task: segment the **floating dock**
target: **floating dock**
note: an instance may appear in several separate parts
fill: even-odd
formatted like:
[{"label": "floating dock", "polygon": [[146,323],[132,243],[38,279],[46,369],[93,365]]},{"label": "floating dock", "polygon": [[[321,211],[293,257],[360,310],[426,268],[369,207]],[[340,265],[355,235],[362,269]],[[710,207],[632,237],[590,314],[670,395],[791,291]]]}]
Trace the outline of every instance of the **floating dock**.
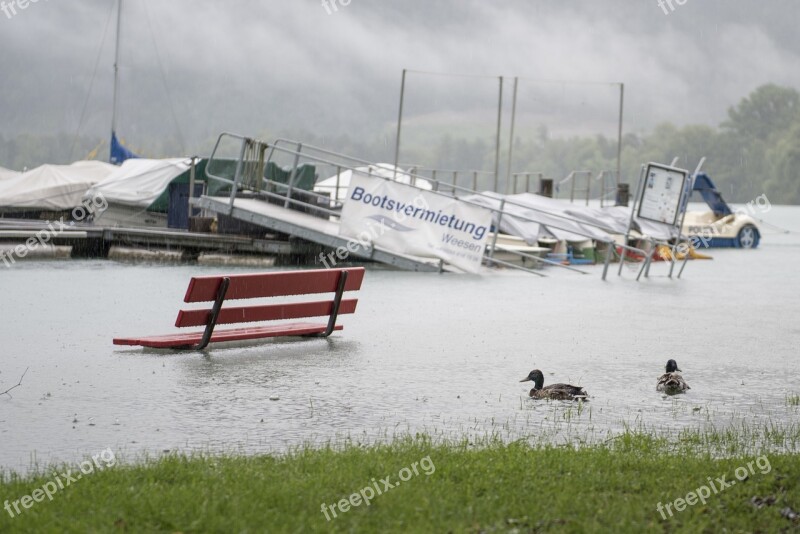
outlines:
[{"label": "floating dock", "polygon": [[322,248],[313,244],[294,240],[263,239],[233,235],[191,232],[170,229],[99,227],[88,225],[71,225],[62,231],[51,232],[52,225],[44,221],[17,219],[0,219],[0,243],[5,243],[4,249],[10,250],[32,238],[37,240],[37,235],[46,235],[47,244],[59,247],[72,247],[72,256],[83,257],[107,257],[109,249],[114,246],[152,248],[183,252],[183,259],[192,259],[204,253],[261,255],[283,257],[307,257],[318,254]]}]

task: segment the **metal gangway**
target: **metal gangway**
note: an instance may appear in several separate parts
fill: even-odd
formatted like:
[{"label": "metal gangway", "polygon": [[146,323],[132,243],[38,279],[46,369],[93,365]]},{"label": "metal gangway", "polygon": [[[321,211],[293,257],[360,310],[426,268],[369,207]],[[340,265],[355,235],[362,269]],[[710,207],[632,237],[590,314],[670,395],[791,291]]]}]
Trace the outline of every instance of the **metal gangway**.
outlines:
[{"label": "metal gangway", "polygon": [[[197,207],[332,248],[345,247],[356,257],[375,261],[414,271],[445,271],[457,269],[437,259],[416,257],[391,251],[372,244],[353,244],[352,240],[339,235],[339,216],[343,205],[338,178],[348,172],[385,180],[395,179],[374,163],[289,139],[278,139],[270,143],[225,131],[219,136],[206,168],[208,191],[217,191],[190,201]],[[474,195],[497,199],[458,184],[458,172],[449,175],[450,180],[440,180],[442,173],[435,177],[394,169],[409,178],[410,186],[425,190],[417,185],[417,181],[431,181],[433,188],[426,193],[459,199],[492,212],[494,229],[500,229],[504,217],[513,217],[526,222],[540,223],[533,217],[506,213],[511,205],[533,212],[541,211],[502,197],[495,209],[468,199]],[[649,272],[651,252],[614,240],[612,236],[602,239],[575,229],[575,225],[593,227],[606,233],[610,230],[581,220],[550,213],[548,217],[563,220],[563,224],[548,222],[547,226],[585,237],[606,249],[601,279],[606,280],[611,261],[617,249],[629,255],[633,253],[643,257],[636,279]],[[497,266],[524,271],[539,276],[545,276],[541,271],[524,266],[525,261],[548,265],[583,274],[590,274],[580,269],[498,244],[498,231],[490,234],[490,242],[484,253],[483,263],[488,266]],[[331,172],[325,176],[337,176],[335,194],[321,194],[299,188],[297,181],[309,164],[316,170],[325,169]],[[235,166],[232,175],[216,174],[217,163],[225,161],[223,146],[227,140],[236,145]],[[286,183],[268,178],[265,173],[269,163],[287,170],[289,177]],[[518,257],[522,265],[496,257],[497,252]],[[279,161],[289,162],[286,166],[280,167]],[[478,175],[473,172],[473,178],[477,183]]]}]

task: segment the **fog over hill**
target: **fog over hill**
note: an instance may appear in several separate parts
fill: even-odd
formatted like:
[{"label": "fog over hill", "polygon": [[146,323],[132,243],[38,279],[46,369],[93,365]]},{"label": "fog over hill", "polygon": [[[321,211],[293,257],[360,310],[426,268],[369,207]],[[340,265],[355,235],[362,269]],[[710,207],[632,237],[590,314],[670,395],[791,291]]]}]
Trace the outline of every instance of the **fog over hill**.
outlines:
[{"label": "fog over hill", "polygon": [[[616,135],[617,81],[626,83],[625,132],[648,132],[658,123],[719,125],[729,108],[763,83],[800,87],[800,42],[796,30],[800,8],[795,0],[686,0],[684,5],[628,0],[549,2],[541,0],[413,0],[401,2],[354,0],[324,5],[318,0],[281,1],[125,0],[122,18],[119,131],[135,147],[165,147],[188,154],[205,148],[218,131],[231,130],[252,135],[294,135],[336,144],[336,136],[382,141],[389,155],[395,130],[401,69],[547,80],[608,82],[597,86],[554,85],[535,96],[521,94],[521,134],[532,134],[543,122],[550,132]],[[110,128],[116,2],[109,0],[37,1],[11,15],[0,12],[0,135],[9,138],[22,134],[79,136],[83,139],[106,139]],[[465,117],[475,117],[476,136],[492,139],[497,80],[409,75],[409,140],[427,133],[449,133]],[[504,95],[508,109],[510,80]]]}]

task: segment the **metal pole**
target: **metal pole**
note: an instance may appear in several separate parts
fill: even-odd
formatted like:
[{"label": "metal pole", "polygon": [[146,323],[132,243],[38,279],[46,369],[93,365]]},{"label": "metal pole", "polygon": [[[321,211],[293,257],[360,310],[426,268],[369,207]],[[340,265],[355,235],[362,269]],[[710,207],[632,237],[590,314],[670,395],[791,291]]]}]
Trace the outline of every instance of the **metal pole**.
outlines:
[{"label": "metal pole", "polygon": [[[509,148],[506,178],[507,183],[506,190],[508,192],[510,184],[511,171],[512,167],[515,126],[515,119],[517,102],[518,82],[519,78],[515,76],[514,80],[512,102]],[[516,182],[514,192],[516,194]]]},{"label": "metal pole", "polygon": [[688,254],[687,255],[684,260],[682,265],[681,268],[678,273],[677,278],[680,279],[682,274],[685,267],[688,262],[689,257]]},{"label": "metal pole", "polygon": [[591,193],[592,177],[592,173],[591,171],[587,171],[586,176],[587,176],[586,195],[586,205],[588,208]]},{"label": "metal pole", "polygon": [[[704,155],[699,162],[693,174],[687,177],[687,183],[684,188],[683,194],[686,196],[681,199],[681,204],[682,212],[678,229],[678,234],[676,243],[676,247],[680,244],[683,234],[683,228],[685,221],[686,214],[688,210],[688,203],[693,193],[693,186],[695,177],[699,174],[707,158]],[[675,262],[674,253],[673,256],[673,262],[670,268],[669,277],[672,278]],[[689,249],[687,246],[686,256],[687,260],[689,256]],[[680,271],[683,272],[683,266]]]},{"label": "metal pole", "polygon": [[637,186],[636,195],[633,200],[631,208],[631,213],[627,230],[624,239],[624,243],[625,247],[623,247],[620,257],[620,265],[618,271],[618,276],[621,276],[627,249],[628,241],[633,223],[638,197],[642,191],[643,181],[645,177],[646,168],[643,164],[640,171],[640,178]]},{"label": "metal pole", "polygon": [[621,156],[622,146],[623,124],[624,96],[624,83],[620,83],[619,117],[618,130],[618,138],[617,161],[617,167],[615,185],[618,185],[621,177]]},{"label": "metal pole", "polygon": [[237,162],[233,183],[231,188],[231,192],[229,205],[228,216],[232,213],[234,203],[242,173],[243,162],[249,143],[249,139],[246,138],[242,138],[242,143],[240,151],[239,159]]},{"label": "metal pole", "polygon": [[194,197],[194,193],[196,176],[196,162],[199,158],[193,156],[191,159],[191,164],[189,180],[188,212],[190,217],[192,216],[192,201]]},{"label": "metal pole", "polygon": [[602,276],[602,280],[605,281],[607,276],[607,274],[610,264],[611,256],[614,245],[614,241],[608,241],[607,244],[606,255],[605,259],[603,272]]},{"label": "metal pole", "polygon": [[400,142],[401,136],[401,130],[404,102],[405,85],[407,70],[403,68],[401,82],[400,98],[398,116],[394,162],[394,170],[393,179],[396,179],[397,168],[399,163]]},{"label": "metal pole", "polygon": [[601,208],[605,206],[606,200],[606,196],[611,192],[616,193],[616,189],[612,190],[609,189],[607,183],[608,176],[612,174],[610,171],[602,170],[598,178],[600,181],[601,195],[600,200],[600,204]]},{"label": "metal pole", "polygon": [[120,37],[122,5],[122,0],[118,0],[118,7],[116,33],[116,43],[115,48],[114,71],[113,98],[112,109],[112,116],[111,125],[112,135],[116,130],[116,121],[118,97],[118,81],[119,59]]},{"label": "metal pole", "polygon": [[[670,267],[668,275],[668,278],[672,278],[674,268],[676,261],[676,257],[679,246],[679,240],[675,245],[670,248],[671,257],[670,258]],[[688,258],[688,249],[684,256]]]},{"label": "metal pole", "polygon": [[[334,201],[334,206],[337,206],[339,202],[340,181],[341,167],[337,165],[336,183]],[[352,177],[352,171],[351,173],[351,179]]]},{"label": "metal pole", "polygon": [[[649,273],[649,266],[652,256],[652,251],[650,251],[650,252],[645,260],[644,264],[640,270],[637,276],[636,280],[637,282],[640,280],[642,273],[646,271]],[[646,274],[645,276],[646,278],[650,275]]]},{"label": "metal pole", "polygon": [[297,148],[294,159],[292,172],[289,179],[284,208],[289,208],[292,194],[293,193],[294,183],[296,179],[301,150],[302,152],[302,143],[298,143]]},{"label": "metal pole", "polygon": [[574,171],[570,174],[571,178],[571,182],[570,203],[574,203],[575,184],[576,180],[576,172]]},{"label": "metal pole", "polygon": [[501,133],[502,108],[503,92],[503,85],[504,79],[501,75],[499,79],[498,111],[497,118],[496,147],[496,152],[494,174],[494,183],[493,192],[498,192],[499,182],[499,163],[500,155]]},{"label": "metal pole", "polygon": [[493,259],[496,247],[497,239],[500,231],[500,227],[502,222],[506,200],[507,199],[503,198],[500,204],[500,208],[498,214],[498,219],[497,223],[493,237],[490,251],[489,255],[489,259]]},{"label": "metal pole", "polygon": [[[650,267],[652,263],[652,259],[658,251],[658,245],[655,240],[651,238],[649,241],[651,247],[646,261],[644,270],[645,278],[649,278]],[[638,276],[637,279],[638,282]]]}]

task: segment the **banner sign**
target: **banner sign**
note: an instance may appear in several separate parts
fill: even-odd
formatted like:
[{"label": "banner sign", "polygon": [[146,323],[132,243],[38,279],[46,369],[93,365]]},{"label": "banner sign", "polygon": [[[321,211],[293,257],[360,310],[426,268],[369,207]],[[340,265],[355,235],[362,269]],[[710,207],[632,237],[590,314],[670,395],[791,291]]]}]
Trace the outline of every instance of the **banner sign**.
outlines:
[{"label": "banner sign", "polygon": [[350,182],[347,197],[342,210],[339,235],[354,239],[367,246],[371,244],[396,253],[428,258],[437,258],[468,272],[478,273],[485,249],[492,217],[490,210],[392,181],[354,174]]}]

